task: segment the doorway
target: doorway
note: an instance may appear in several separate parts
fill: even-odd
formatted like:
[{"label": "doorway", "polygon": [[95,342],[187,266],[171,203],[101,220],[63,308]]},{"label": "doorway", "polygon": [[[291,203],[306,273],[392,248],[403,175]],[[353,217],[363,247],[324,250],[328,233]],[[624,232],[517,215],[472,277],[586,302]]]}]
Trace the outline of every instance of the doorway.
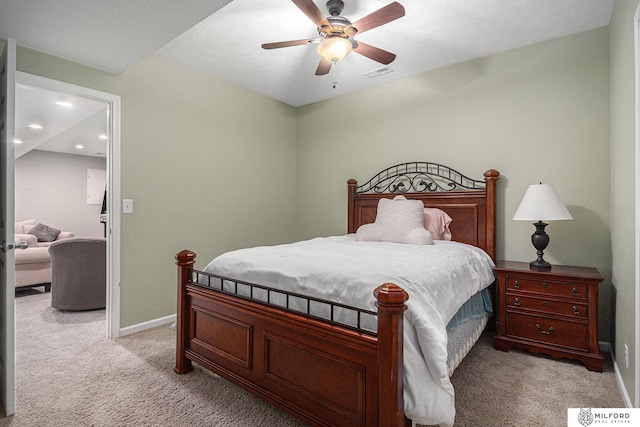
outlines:
[{"label": "doorway", "polygon": [[[107,107],[106,142],[106,205],[107,209],[105,233],[107,238],[107,270],[106,335],[110,338],[117,338],[120,333],[120,294],[119,290],[120,272],[120,135],[120,97],[115,95],[59,81],[21,72],[16,72],[16,84],[45,89],[105,103]],[[16,103],[20,103],[20,99],[16,99]]]}]

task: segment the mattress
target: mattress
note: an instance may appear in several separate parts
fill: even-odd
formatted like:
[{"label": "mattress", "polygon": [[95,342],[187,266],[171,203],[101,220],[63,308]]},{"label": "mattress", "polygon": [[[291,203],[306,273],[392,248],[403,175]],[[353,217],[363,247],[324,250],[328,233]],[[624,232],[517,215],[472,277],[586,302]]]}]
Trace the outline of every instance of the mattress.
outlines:
[{"label": "mattress", "polygon": [[480,337],[486,326],[491,313],[485,312],[482,316],[470,319],[465,322],[458,325],[447,332],[448,339],[447,346],[447,368],[449,377],[451,377],[456,369]]}]

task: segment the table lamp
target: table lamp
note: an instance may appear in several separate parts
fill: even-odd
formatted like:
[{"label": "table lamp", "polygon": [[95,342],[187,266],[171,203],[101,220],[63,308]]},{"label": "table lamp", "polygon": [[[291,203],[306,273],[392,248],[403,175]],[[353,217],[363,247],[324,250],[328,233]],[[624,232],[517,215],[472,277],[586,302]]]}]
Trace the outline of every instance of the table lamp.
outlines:
[{"label": "table lamp", "polygon": [[547,246],[549,242],[549,237],[545,231],[545,228],[548,224],[542,221],[561,220],[571,220],[573,218],[551,184],[541,184],[530,185],[527,190],[512,220],[521,220],[538,221],[532,224],[537,228],[531,238],[533,245],[537,250],[537,259],[530,263],[530,269],[534,270],[543,271],[551,270],[551,264],[543,259],[544,250]]}]

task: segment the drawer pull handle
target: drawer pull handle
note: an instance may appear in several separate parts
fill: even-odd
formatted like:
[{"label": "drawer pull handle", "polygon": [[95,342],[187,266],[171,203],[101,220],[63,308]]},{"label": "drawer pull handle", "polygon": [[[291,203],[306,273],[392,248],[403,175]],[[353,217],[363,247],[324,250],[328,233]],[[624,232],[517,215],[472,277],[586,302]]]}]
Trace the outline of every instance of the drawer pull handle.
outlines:
[{"label": "drawer pull handle", "polygon": [[521,286],[520,285],[518,281],[517,280],[514,282],[514,286],[516,289],[520,289]]},{"label": "drawer pull handle", "polygon": [[545,307],[549,306],[548,305],[547,301],[543,301],[543,306]]},{"label": "drawer pull handle", "polygon": [[521,305],[521,301],[520,303],[519,298],[515,298],[514,303],[514,305],[519,306]]},{"label": "drawer pull handle", "polygon": [[580,314],[580,310],[575,306],[573,306],[573,313],[574,315],[578,315]]},{"label": "drawer pull handle", "polygon": [[572,290],[572,294],[576,296],[580,295],[579,294],[579,293],[578,289],[574,287]]},{"label": "drawer pull handle", "polygon": [[553,327],[550,327],[548,331],[543,330],[540,325],[536,323],[536,328],[539,329],[542,334],[548,335],[555,330],[554,329]]},{"label": "drawer pull handle", "polygon": [[545,282],[543,282],[543,288],[546,288],[544,289],[548,288],[548,284]]}]

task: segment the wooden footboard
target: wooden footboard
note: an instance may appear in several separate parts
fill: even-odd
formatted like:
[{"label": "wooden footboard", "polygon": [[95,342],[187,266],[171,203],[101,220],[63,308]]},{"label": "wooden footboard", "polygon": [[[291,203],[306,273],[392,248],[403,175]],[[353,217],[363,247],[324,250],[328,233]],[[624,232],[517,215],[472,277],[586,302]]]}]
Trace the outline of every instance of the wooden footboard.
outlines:
[{"label": "wooden footboard", "polygon": [[176,373],[183,374],[192,370],[192,361],[197,363],[313,426],[403,426],[410,425],[403,412],[403,319],[408,294],[395,284],[385,284],[374,290],[377,301],[377,334],[326,321],[198,284],[194,280],[195,253],[185,250],[176,255],[178,270],[178,299]]}]

